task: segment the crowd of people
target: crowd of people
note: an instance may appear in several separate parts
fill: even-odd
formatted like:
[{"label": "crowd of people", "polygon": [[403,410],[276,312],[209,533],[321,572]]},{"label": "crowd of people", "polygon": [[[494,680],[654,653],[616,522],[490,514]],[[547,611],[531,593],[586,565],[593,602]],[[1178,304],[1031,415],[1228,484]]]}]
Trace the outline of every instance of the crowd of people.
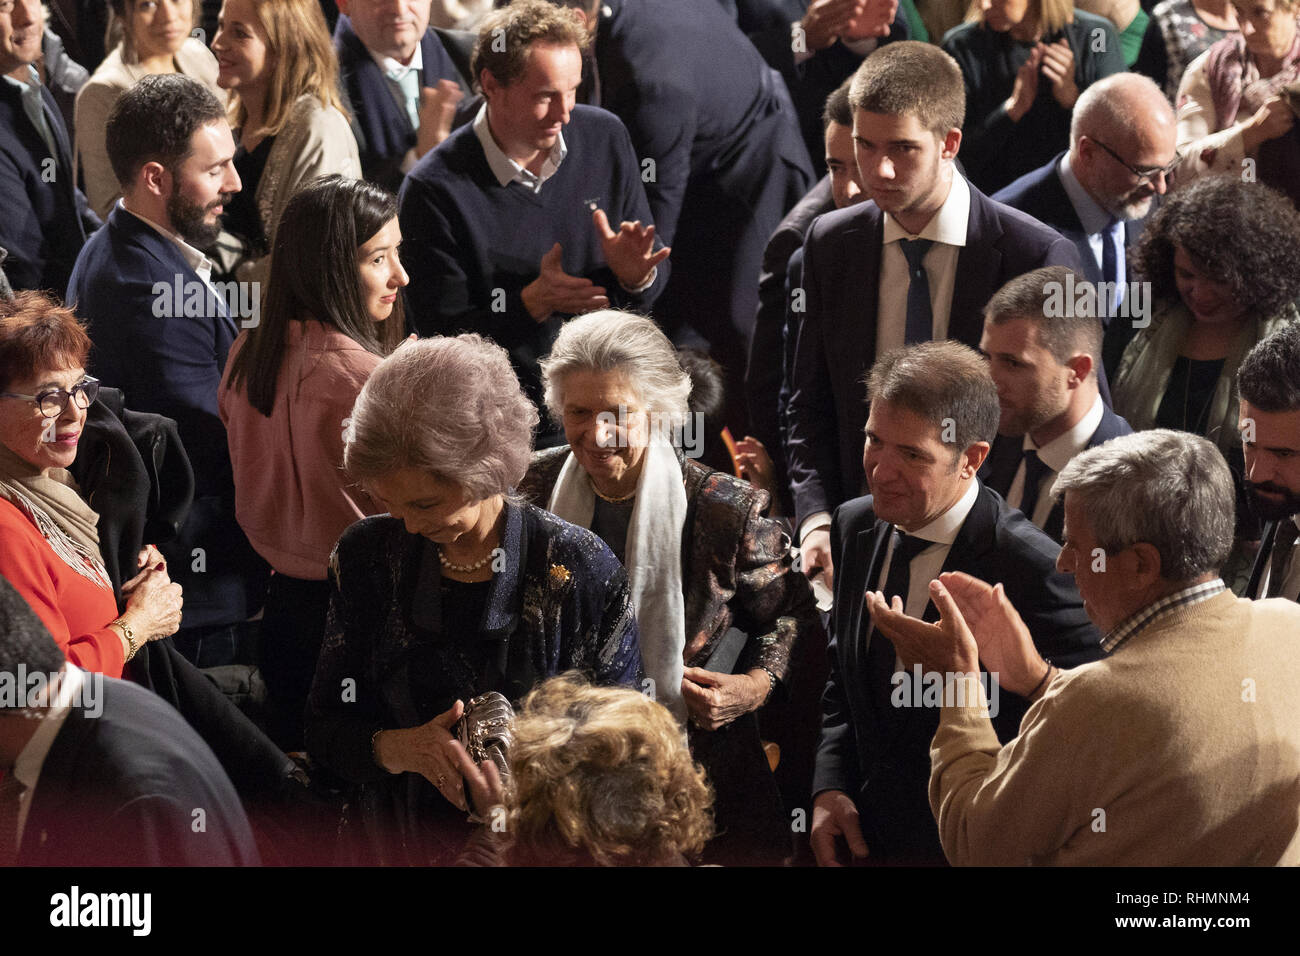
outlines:
[{"label": "crowd of people", "polygon": [[1294,0],[973,0],[965,10],[946,0],[500,0],[188,0],[0,1],[0,865],[1300,865],[1300,9]]}]

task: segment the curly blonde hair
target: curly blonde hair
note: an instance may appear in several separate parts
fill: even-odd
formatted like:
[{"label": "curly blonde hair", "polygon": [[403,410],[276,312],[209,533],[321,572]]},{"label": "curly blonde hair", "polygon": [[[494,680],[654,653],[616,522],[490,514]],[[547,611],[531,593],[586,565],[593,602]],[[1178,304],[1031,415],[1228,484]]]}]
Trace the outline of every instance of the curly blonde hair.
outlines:
[{"label": "curly blonde hair", "polygon": [[552,865],[649,865],[671,862],[678,853],[688,856],[699,853],[712,835],[712,790],[701,767],[692,760],[682,728],[664,707],[632,689],[590,686],[580,674],[567,673],[542,682],[525,699],[515,725],[515,742],[510,755],[513,778],[507,828],[514,838],[512,862]]}]

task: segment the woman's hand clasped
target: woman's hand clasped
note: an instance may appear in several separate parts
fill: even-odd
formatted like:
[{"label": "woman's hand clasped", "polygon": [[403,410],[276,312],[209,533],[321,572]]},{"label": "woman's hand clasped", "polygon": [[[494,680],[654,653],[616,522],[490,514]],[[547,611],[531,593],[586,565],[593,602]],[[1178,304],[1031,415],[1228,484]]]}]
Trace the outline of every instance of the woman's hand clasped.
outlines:
[{"label": "woman's hand clasped", "polygon": [[462,774],[455,761],[454,752],[449,745],[454,739],[450,731],[464,712],[464,701],[457,700],[451,708],[423,725],[413,728],[384,731],[375,739],[375,758],[379,764],[391,773],[410,772],[419,773],[432,783],[447,800],[459,809],[467,811]]}]

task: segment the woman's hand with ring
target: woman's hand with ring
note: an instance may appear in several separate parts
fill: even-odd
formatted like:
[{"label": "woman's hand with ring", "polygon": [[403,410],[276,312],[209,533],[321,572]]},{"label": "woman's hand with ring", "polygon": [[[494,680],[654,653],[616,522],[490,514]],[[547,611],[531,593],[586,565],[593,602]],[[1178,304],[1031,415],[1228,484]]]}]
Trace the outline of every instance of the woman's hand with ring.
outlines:
[{"label": "woman's hand with ring", "polygon": [[375,756],[377,762],[391,773],[410,772],[419,773],[432,783],[447,800],[459,809],[467,811],[463,781],[447,745],[454,740],[450,730],[464,713],[464,701],[457,700],[451,708],[420,727],[381,732],[375,739]]}]

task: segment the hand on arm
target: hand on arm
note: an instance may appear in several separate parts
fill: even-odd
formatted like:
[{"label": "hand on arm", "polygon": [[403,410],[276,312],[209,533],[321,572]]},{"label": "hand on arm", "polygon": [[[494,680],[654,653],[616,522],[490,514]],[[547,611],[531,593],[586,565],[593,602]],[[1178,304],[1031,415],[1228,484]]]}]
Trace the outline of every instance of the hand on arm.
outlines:
[{"label": "hand on arm", "polygon": [[1243,146],[1247,154],[1255,154],[1262,143],[1278,138],[1289,132],[1295,123],[1296,115],[1284,97],[1277,95],[1267,100],[1245,125],[1242,131]]},{"label": "hand on arm", "polygon": [[811,579],[821,572],[826,588],[833,590],[833,570],[830,542],[830,530],[828,526],[806,532],[801,539],[800,550],[803,573]]},{"label": "hand on arm", "polygon": [[604,288],[596,285],[586,278],[571,276],[563,271],[561,245],[557,242],[541,259],[539,277],[522,289],[521,298],[526,309],[535,321],[542,322],[554,312],[578,314],[608,307],[609,301]]},{"label": "hand on arm", "polygon": [[745,674],[724,674],[693,667],[684,668],[681,691],[692,720],[698,726],[708,730],[716,730],[744,714],[758,709],[766,700],[771,689],[771,682],[766,672],[757,667]]}]

